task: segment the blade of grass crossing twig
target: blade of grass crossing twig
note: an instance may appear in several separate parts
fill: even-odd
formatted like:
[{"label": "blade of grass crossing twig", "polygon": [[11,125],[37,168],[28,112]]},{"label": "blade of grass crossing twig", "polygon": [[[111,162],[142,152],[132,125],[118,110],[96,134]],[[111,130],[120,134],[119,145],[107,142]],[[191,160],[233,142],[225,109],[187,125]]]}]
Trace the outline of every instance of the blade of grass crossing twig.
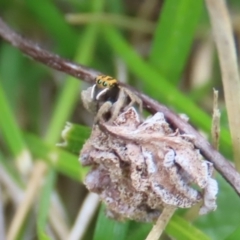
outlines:
[{"label": "blade of grass crossing twig", "polygon": [[194,35],[203,6],[203,0],[194,0],[196,1],[188,0],[166,0],[160,15],[157,26],[154,36],[149,60],[156,68],[160,72],[163,77],[174,84],[176,84],[179,80],[187,59],[188,55],[190,51]]},{"label": "blade of grass crossing twig", "polygon": [[53,170],[49,170],[45,179],[45,182],[41,191],[40,198],[40,203],[38,211],[37,222],[37,231],[38,237],[40,240],[44,240],[51,239],[46,235],[45,231],[48,214],[49,211],[51,194],[52,194],[56,178],[56,175],[54,171]]},{"label": "blade of grass crossing twig", "polygon": [[[70,115],[72,113],[80,94],[80,81],[70,76],[68,76],[64,84],[56,105],[49,127],[46,137],[47,142],[56,142],[63,127]],[[80,62],[82,64],[89,65],[92,60],[94,50],[97,38],[99,27],[97,23],[95,23],[88,26],[81,38],[79,42],[78,49],[75,59],[76,62]],[[93,12],[101,12],[104,4],[104,0],[98,1],[100,0],[92,0]]]},{"label": "blade of grass crossing twig", "polygon": [[109,239],[125,240],[129,225],[129,222],[118,222],[114,220],[108,218],[105,214],[105,207],[102,205],[98,215],[97,224],[97,225],[95,229],[94,236],[93,240],[104,240]]},{"label": "blade of grass crossing twig", "polygon": [[[209,133],[211,126],[211,119],[209,116],[187,97],[179,91],[174,87],[164,78],[149,64],[144,61],[126,42],[122,37],[119,32],[112,27],[108,26],[109,27],[104,27],[104,31],[106,39],[109,44],[118,55],[125,61],[131,72],[141,79],[144,85],[144,91],[157,100],[161,101],[168,105],[173,106],[179,111],[187,114],[190,119],[192,123]],[[223,146],[230,149],[230,137],[229,133],[226,129],[222,128],[221,131],[221,141]]]}]

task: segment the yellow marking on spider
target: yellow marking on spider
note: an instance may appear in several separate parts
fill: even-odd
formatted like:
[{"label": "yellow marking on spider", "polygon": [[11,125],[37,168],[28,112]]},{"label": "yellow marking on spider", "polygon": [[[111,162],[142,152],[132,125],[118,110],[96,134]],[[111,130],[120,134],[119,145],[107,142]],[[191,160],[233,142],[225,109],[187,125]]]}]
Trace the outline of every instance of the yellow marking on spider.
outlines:
[{"label": "yellow marking on spider", "polygon": [[98,88],[111,88],[118,85],[118,81],[114,78],[110,76],[104,75],[100,75],[96,77],[96,84]]},{"label": "yellow marking on spider", "polygon": [[[96,108],[97,110],[96,115],[94,121],[96,123],[101,120],[111,122],[115,120],[119,114],[129,108],[135,104],[137,104],[141,113],[142,111],[142,102],[140,98],[136,94],[130,90],[120,85],[118,81],[114,78],[110,76],[104,75],[98,75],[95,80],[95,84],[92,87],[91,92],[91,96],[92,101],[97,102]],[[110,113],[110,118],[105,119],[106,113]]]}]

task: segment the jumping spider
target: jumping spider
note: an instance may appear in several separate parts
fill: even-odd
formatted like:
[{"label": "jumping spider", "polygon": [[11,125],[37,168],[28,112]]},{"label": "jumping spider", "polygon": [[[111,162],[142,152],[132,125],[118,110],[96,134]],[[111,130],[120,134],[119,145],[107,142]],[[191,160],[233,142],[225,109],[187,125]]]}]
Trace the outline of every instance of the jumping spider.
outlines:
[{"label": "jumping spider", "polygon": [[124,87],[119,85],[118,81],[112,77],[104,75],[100,75],[96,77],[96,81],[91,90],[91,101],[96,102],[97,112],[95,119],[95,123],[103,119],[108,122],[111,122],[115,120],[119,114],[135,104],[136,103],[139,107],[139,111],[142,112],[142,103],[141,99],[130,90]]}]

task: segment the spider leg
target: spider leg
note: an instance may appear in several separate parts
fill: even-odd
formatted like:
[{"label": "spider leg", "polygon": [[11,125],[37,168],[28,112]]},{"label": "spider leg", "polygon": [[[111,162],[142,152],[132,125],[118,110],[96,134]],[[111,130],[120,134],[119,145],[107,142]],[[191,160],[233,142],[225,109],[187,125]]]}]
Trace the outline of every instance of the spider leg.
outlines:
[{"label": "spider leg", "polygon": [[99,121],[103,120],[103,116],[108,112],[111,110],[113,104],[109,101],[105,101],[107,102],[104,102],[102,106],[99,109],[96,115],[94,120],[94,124],[95,124]]},{"label": "spider leg", "polygon": [[121,109],[124,105],[125,104],[126,96],[124,91],[121,87],[120,89],[119,94],[117,101],[113,104],[112,113],[111,119],[109,121],[110,123],[116,119],[121,111]]},{"label": "spider leg", "polygon": [[122,92],[123,91],[125,92],[125,96],[126,94],[130,99],[130,103],[124,108],[126,109],[130,108],[132,106],[136,103],[138,105],[139,111],[141,114],[142,112],[142,108],[143,110],[142,104],[142,100],[135,94],[130,90],[126,88],[122,88]]}]

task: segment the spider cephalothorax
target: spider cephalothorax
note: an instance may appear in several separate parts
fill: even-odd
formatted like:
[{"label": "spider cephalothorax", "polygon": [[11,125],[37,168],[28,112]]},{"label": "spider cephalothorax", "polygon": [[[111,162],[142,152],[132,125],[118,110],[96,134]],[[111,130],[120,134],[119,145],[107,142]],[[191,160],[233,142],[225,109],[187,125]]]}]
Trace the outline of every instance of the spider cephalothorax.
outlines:
[{"label": "spider cephalothorax", "polygon": [[109,101],[113,103],[116,101],[119,94],[119,88],[118,81],[112,77],[104,75],[100,75],[96,77],[95,83],[92,88],[91,93],[91,99],[94,101],[100,102],[104,102]]},{"label": "spider cephalothorax", "polygon": [[122,86],[120,86],[117,80],[110,76],[102,75],[96,76],[96,81],[91,90],[91,100],[97,103],[97,113],[95,119],[95,123],[102,119],[106,121],[113,121],[121,112],[130,107],[136,103],[137,103],[141,112],[142,108],[142,103],[141,99],[137,96],[130,90]]},{"label": "spider cephalothorax", "polygon": [[98,76],[97,76],[95,81],[96,81],[92,89],[91,96],[92,99],[98,100],[100,99],[102,95],[108,91],[110,91],[116,88],[118,88],[118,81],[112,77],[104,75],[100,75]]}]

